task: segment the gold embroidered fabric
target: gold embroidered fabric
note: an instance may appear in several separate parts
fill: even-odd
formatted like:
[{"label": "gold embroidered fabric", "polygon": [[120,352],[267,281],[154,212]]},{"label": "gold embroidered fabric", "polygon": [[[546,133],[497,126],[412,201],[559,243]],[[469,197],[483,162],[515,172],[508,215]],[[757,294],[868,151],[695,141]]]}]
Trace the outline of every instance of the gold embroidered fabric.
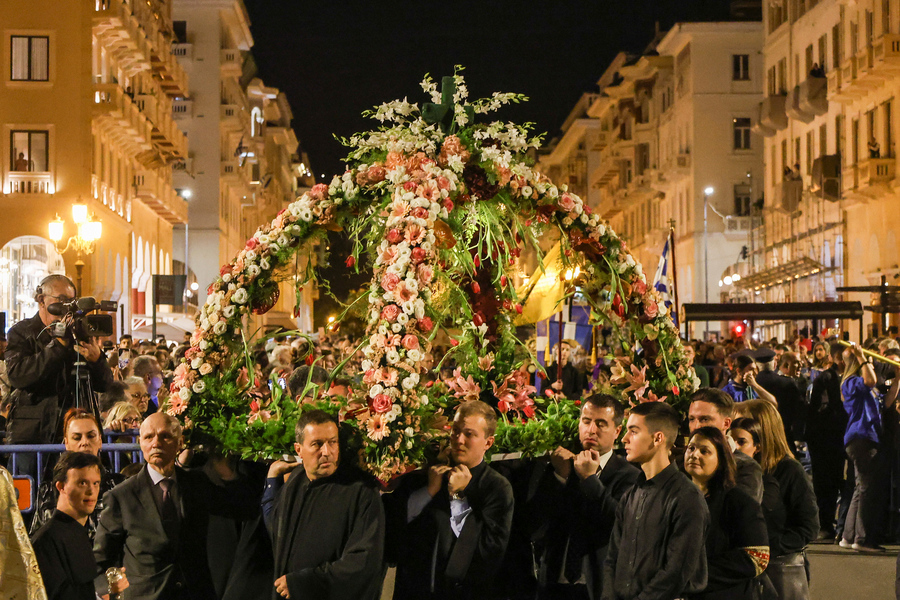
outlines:
[{"label": "gold embroidered fabric", "polygon": [[770,550],[768,546],[753,546],[742,548],[749,555],[755,566],[757,576],[764,572],[768,565],[770,558]]},{"label": "gold embroidered fabric", "polygon": [[0,466],[0,587],[4,599],[29,600],[48,600],[36,558],[29,540],[23,520],[18,508],[16,495],[11,476],[7,470]]}]

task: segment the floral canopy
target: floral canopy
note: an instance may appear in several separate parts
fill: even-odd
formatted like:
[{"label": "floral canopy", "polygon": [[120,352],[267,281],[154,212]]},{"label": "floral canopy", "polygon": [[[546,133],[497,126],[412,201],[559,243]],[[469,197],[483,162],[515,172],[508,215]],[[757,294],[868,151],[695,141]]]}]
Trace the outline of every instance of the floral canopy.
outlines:
[{"label": "floral canopy", "polygon": [[[528,150],[540,147],[540,137],[529,137],[531,126],[495,121],[484,125],[475,119],[526,97],[501,92],[471,103],[460,72],[444,79],[441,92],[427,75],[422,85],[432,102],[420,105],[403,100],[383,104],[367,114],[382,123],[379,128],[341,141],[350,148],[346,171],[327,184],[318,184],[257,231],[209,289],[185,361],[177,368],[167,411],[180,417],[189,429],[216,438],[226,451],[267,458],[291,451],[294,426],[304,407],[275,387],[266,406],[249,394],[252,383],[240,375],[248,363],[243,319],[251,312],[266,312],[278,296],[278,281],[288,277],[297,258],[330,231],[344,231],[354,245],[346,266],[372,269],[371,285],[351,305],[365,306],[366,336],[357,350],[363,354],[357,382],[348,397],[333,399],[331,404],[352,431],[362,464],[383,481],[424,463],[437,440],[446,435],[447,416],[456,404],[477,398],[488,399],[503,413],[495,444],[505,451],[541,452],[573,438],[577,422],[576,401],[537,397],[527,367],[537,362],[516,334],[514,319],[523,307],[511,280],[523,251],[542,256],[540,238],[553,234],[560,239],[559,270],[580,268],[578,287],[589,303],[593,322],[614,327],[623,350],[613,363],[610,383],[602,389],[629,404],[663,399],[677,406],[696,383],[667,308],[624,243],[580,198],[535,171]],[[458,365],[449,381],[434,381],[426,367],[438,331],[449,334],[450,350],[436,359]],[[310,267],[300,283],[316,275]]]}]

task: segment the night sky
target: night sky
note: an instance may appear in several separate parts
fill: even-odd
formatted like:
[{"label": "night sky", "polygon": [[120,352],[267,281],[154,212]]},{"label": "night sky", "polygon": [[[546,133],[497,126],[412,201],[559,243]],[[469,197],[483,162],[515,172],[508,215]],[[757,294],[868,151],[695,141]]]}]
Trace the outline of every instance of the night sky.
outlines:
[{"label": "night sky", "polygon": [[[326,181],[344,169],[341,160],[347,152],[334,138],[373,128],[378,122],[361,118],[360,112],[386,101],[406,97],[412,102],[427,102],[418,84],[426,72],[436,80],[453,72],[454,64],[463,65],[471,99],[487,96],[496,91],[525,93],[531,101],[502,110],[499,119],[536,122],[538,131],[554,137],[582,92],[596,91],[596,82],[618,51],[641,52],[652,38],[657,20],[664,31],[677,21],[727,20],[729,0],[470,0],[454,2],[329,1],[325,0],[246,0],[255,44],[252,51],[264,83],[286,92],[294,114],[293,127],[317,177]],[[366,278],[345,280],[341,245],[334,243],[332,249],[336,273],[328,273],[336,290],[359,284]],[[317,317],[325,318],[333,309],[317,305]]]}]

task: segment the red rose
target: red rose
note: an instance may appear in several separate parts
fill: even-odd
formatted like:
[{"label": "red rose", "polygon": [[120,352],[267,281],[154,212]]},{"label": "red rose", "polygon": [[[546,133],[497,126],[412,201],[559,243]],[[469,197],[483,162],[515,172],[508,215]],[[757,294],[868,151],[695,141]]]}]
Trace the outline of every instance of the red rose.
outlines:
[{"label": "red rose", "polygon": [[414,264],[418,264],[424,261],[427,256],[426,252],[423,248],[419,247],[414,247],[411,252],[411,259]]},{"label": "red rose", "polygon": [[416,207],[412,212],[412,216],[416,218],[422,219],[426,219],[428,216],[428,211],[423,207]]},{"label": "red rose", "polygon": [[403,235],[399,229],[393,228],[387,232],[386,238],[391,244],[396,244],[403,240]]},{"label": "red rose", "polygon": [[400,307],[395,304],[389,304],[383,309],[382,313],[382,317],[389,322],[395,322],[400,312]]},{"label": "red rose", "polygon": [[446,198],[443,202],[443,206],[448,212],[448,213],[452,211],[454,207],[454,203],[453,202],[450,198]]},{"label": "red rose", "polygon": [[521,304],[517,303],[515,306],[515,309],[518,314],[522,314],[523,312],[523,308]]},{"label": "red rose", "polygon": [[403,337],[401,343],[403,347],[407,350],[411,350],[419,348],[419,341],[417,337],[413,335],[409,334]]},{"label": "red rose", "polygon": [[421,330],[425,332],[430,332],[433,327],[433,322],[429,317],[425,316],[418,320],[418,325]]},{"label": "red rose", "polygon": [[385,413],[391,410],[393,403],[391,397],[384,394],[377,394],[371,401],[371,407],[374,412],[381,414]]},{"label": "red rose", "polygon": [[533,406],[529,405],[530,406],[525,406],[522,410],[525,415],[529,418],[533,418],[535,415],[535,410]]},{"label": "red rose", "polygon": [[310,354],[310,355],[306,357],[305,361],[308,366],[312,366],[315,361],[314,355]]},{"label": "red rose", "polygon": [[574,405],[577,406],[581,406],[582,402],[580,400],[576,400],[575,402],[574,400]]},{"label": "red rose", "polygon": [[224,264],[220,269],[220,276],[224,276],[226,273],[230,273],[232,268],[233,267],[229,264]]},{"label": "red rose", "polygon": [[476,255],[474,258],[474,264],[476,268],[480,268],[481,264],[480,256]]},{"label": "red rose", "polygon": [[354,256],[350,255],[346,260],[345,263],[348,268],[352,268],[355,264],[356,260]]},{"label": "red rose", "polygon": [[404,191],[415,191],[417,187],[417,184],[413,181],[408,181],[403,184]]},{"label": "red rose", "polygon": [[249,249],[254,249],[258,246],[259,242],[258,238],[253,237],[248,240],[246,244],[246,248]]}]

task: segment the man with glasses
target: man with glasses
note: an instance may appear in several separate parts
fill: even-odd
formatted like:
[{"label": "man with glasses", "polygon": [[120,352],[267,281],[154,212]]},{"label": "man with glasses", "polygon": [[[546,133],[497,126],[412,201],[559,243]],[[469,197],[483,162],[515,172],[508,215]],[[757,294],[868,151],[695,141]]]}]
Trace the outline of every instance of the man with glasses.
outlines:
[{"label": "man with glasses", "polygon": [[[112,380],[112,374],[97,339],[93,337],[88,343],[75,341],[69,337],[60,338],[51,336],[50,326],[65,318],[49,314],[50,304],[70,302],[76,295],[75,285],[64,275],[49,275],[37,287],[34,299],[38,304],[38,312],[31,318],[16,323],[9,331],[9,342],[5,356],[10,385],[12,405],[9,420],[7,442],[15,444],[58,443],[61,439],[61,415],[74,404],[74,384],[73,367],[79,356],[86,362],[94,392],[103,392]],[[31,472],[35,471],[33,455],[19,458],[20,471]]]}]

